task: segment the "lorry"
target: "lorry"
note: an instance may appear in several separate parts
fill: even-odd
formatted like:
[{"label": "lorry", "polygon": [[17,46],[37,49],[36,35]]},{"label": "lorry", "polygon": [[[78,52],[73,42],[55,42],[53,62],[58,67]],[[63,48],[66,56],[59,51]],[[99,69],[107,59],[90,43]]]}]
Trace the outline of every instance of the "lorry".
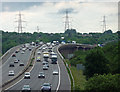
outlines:
[{"label": "lorry", "polygon": [[49,56],[49,52],[43,52],[43,57],[45,61],[48,61]]},{"label": "lorry", "polygon": [[57,55],[55,54],[50,56],[52,57],[50,58],[51,60],[52,65],[53,64],[57,64]]}]

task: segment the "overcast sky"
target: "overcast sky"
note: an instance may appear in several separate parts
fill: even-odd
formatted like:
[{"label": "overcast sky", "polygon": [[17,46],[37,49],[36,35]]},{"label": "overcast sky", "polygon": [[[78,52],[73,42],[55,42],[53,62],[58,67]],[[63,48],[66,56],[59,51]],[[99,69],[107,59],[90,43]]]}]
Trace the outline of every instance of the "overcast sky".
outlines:
[{"label": "overcast sky", "polygon": [[36,2],[39,1],[39,0],[35,0],[32,2],[34,0],[29,0],[30,2],[21,2],[24,0],[16,0],[19,2],[15,2],[15,0],[10,0],[5,0],[2,3],[0,19],[2,21],[0,27],[1,30],[12,32],[14,31],[17,32],[17,26],[17,22],[15,22],[18,18],[17,13],[18,15],[19,11],[23,14],[22,19],[25,21],[27,21],[22,25],[26,28],[22,30],[24,31],[22,32],[29,32],[33,33],[33,32],[37,31],[37,26],[39,26],[40,32],[49,33],[59,33],[64,32],[65,10],[67,9],[69,13],[70,27],[71,28],[73,28],[77,30],[77,32],[85,33],[92,32],[102,32],[102,24],[103,16],[105,15],[106,17],[107,29],[110,29],[114,31],[112,32],[116,32],[118,29],[118,5],[117,1],[119,0],[105,0],[102,2],[103,0],[76,0],[76,2],[73,0],[67,0],[64,2],[65,0],[61,0],[61,2],[58,2],[58,0],[46,0],[49,2],[46,2],[42,0],[40,0],[41,2]]}]

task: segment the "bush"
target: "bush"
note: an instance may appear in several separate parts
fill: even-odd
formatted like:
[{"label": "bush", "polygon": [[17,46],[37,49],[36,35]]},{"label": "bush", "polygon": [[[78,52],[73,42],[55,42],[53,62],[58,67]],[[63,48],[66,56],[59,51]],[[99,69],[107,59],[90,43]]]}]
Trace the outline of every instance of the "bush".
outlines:
[{"label": "bush", "polygon": [[107,75],[105,74],[103,75],[94,75],[93,77],[89,78],[89,79],[86,83],[85,90],[86,88],[87,92],[91,91],[92,92],[107,92],[105,91],[110,92],[119,92],[120,90],[120,74],[114,74],[116,75],[108,74]]}]

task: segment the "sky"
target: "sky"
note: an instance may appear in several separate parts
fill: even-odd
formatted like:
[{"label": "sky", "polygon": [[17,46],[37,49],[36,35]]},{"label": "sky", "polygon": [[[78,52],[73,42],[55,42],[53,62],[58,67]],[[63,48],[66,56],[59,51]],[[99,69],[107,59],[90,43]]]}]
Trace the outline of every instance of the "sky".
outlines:
[{"label": "sky", "polygon": [[22,14],[23,26],[24,27],[23,32],[28,32],[32,33],[37,31],[37,26],[39,26],[39,32],[50,33],[63,33],[65,30],[64,24],[65,18],[65,11],[68,10],[69,19],[70,23],[70,28],[76,29],[76,31],[81,33],[98,32],[103,32],[102,28],[103,20],[103,16],[106,16],[106,19],[107,29],[111,29],[114,32],[118,31],[118,0],[74,0],[60,0],[62,1],[54,0],[46,0],[48,1],[42,0],[29,0],[29,3],[28,0],[8,0],[4,0],[4,2],[0,3],[1,7],[0,12],[0,21],[1,19],[0,26],[0,30],[2,30],[12,32],[14,31],[17,32],[17,27],[16,29],[18,23],[15,21],[18,21],[18,16],[19,10]]}]

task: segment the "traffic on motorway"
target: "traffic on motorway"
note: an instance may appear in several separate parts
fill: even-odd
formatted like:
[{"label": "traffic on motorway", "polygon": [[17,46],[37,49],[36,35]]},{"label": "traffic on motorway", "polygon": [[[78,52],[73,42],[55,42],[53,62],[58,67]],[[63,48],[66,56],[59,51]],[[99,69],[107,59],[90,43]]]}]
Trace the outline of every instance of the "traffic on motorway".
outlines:
[{"label": "traffic on motorway", "polygon": [[[16,91],[25,92],[36,91],[34,90],[39,91],[46,92],[46,91],[50,92],[52,90],[56,90],[58,86],[59,78],[59,73],[58,62],[59,62],[57,58],[58,58],[57,52],[56,54],[53,50],[56,46],[58,44],[52,43],[46,43],[48,44],[44,44],[38,48],[35,54],[35,61],[33,67],[30,71],[26,71],[24,74],[24,77],[14,85],[13,85],[8,88],[7,87],[8,92]],[[14,62],[10,62],[9,67],[13,68],[17,66],[14,64],[18,64],[17,68],[18,67],[22,67],[24,66],[24,62],[21,61],[21,58],[16,58],[17,54],[20,53],[21,55],[26,54],[24,53],[28,50],[29,52],[32,51],[33,48],[40,45],[41,44],[34,44],[34,46],[32,42],[32,45],[26,46],[29,48],[21,47],[20,49],[15,51],[16,52],[12,54],[12,58],[14,58]],[[11,69],[9,72],[8,76],[15,76],[14,70]]]},{"label": "traffic on motorway", "polygon": [[2,68],[2,84],[6,83],[7,82],[12,79],[17,75],[24,69],[28,62],[32,51],[35,47],[35,46],[29,44],[25,44],[21,46],[14,51],[14,53],[12,53],[12,54],[2,66],[2,67],[0,67],[1,68]]}]

